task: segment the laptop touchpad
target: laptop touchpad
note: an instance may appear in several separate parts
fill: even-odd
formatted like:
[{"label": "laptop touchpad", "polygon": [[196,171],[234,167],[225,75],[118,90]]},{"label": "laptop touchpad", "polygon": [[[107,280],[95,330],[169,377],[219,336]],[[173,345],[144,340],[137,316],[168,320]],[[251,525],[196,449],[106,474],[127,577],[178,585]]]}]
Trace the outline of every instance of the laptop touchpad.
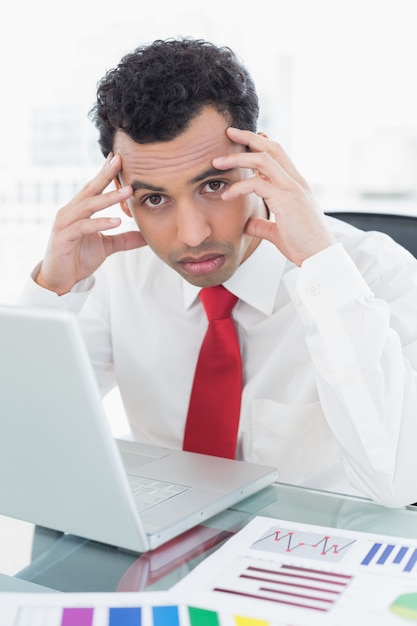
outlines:
[{"label": "laptop touchpad", "polygon": [[123,451],[121,455],[123,463],[128,473],[134,473],[134,470],[139,468],[151,462],[153,462],[157,459],[154,457],[141,454],[136,454]]}]

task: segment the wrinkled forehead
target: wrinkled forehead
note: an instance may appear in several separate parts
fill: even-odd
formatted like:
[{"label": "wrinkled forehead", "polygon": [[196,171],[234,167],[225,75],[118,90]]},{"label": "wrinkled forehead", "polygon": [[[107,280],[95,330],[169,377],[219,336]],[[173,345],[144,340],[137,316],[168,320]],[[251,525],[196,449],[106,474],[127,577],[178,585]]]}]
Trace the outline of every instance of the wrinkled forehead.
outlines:
[{"label": "wrinkled forehead", "polygon": [[226,134],[228,124],[225,118],[215,111],[208,111],[198,116],[182,134],[171,141],[140,144],[134,141],[121,130],[116,133],[114,143],[114,152],[120,154],[122,161],[122,167],[121,174],[124,184],[128,184],[132,177],[145,176],[147,180],[156,177],[178,176],[185,172],[194,173],[211,166],[212,159],[219,156],[223,156],[232,152],[243,151],[243,147],[230,141]]}]

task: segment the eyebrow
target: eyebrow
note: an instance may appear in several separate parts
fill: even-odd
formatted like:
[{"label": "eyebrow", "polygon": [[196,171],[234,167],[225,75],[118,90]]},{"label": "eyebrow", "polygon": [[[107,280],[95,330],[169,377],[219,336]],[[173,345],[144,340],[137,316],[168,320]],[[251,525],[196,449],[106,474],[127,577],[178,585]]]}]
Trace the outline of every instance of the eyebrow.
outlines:
[{"label": "eyebrow", "polygon": [[[190,180],[191,184],[195,184],[200,182],[208,178],[215,176],[224,175],[231,172],[235,168],[231,168],[226,170],[219,170],[215,168],[209,168],[203,172]],[[131,184],[134,193],[140,189],[144,189],[158,193],[165,193],[167,192],[166,188],[156,186],[145,181],[135,180]]]},{"label": "eyebrow", "polygon": [[232,172],[232,168],[225,170],[220,170],[213,167],[209,168],[191,180],[191,183],[194,184],[200,182],[205,179],[210,177],[222,175]]},{"label": "eyebrow", "polygon": [[144,189],[152,191],[156,193],[165,193],[166,189],[162,187],[158,187],[144,181],[134,180],[131,184],[134,194],[137,190]]}]

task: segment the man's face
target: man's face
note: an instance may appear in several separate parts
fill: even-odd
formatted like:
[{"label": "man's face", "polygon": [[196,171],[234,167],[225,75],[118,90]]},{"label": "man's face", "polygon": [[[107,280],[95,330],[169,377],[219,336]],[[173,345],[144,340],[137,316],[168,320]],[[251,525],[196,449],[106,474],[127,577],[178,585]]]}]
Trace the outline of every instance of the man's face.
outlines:
[{"label": "man's face", "polygon": [[253,193],[230,201],[223,201],[220,194],[237,181],[253,175],[253,170],[234,169],[227,171],[214,170],[212,163],[213,158],[244,150],[243,146],[231,142],[226,135],[227,121],[221,114],[211,108],[207,108],[193,120],[187,130],[172,141],[144,144],[136,143],[120,130],[116,133],[113,152],[121,155],[122,163],[120,178],[123,185],[131,185],[135,191],[123,208],[133,216],[144,238],[155,254],[192,284],[203,287],[221,284],[231,277],[238,267],[255,249],[260,241],[244,233],[246,223],[251,216],[266,216],[266,210],[262,200]]}]

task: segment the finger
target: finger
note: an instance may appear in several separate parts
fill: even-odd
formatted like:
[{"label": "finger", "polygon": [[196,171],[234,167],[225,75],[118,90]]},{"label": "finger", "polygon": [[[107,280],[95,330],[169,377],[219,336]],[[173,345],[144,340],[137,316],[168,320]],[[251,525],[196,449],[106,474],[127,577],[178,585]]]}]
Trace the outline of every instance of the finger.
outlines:
[{"label": "finger", "polygon": [[105,247],[106,255],[108,256],[114,253],[124,251],[130,250],[146,246],[147,243],[139,231],[130,231],[109,236],[107,235],[103,236],[103,242]]},{"label": "finger", "polygon": [[[79,206],[84,207],[89,206],[91,209],[90,215],[97,211],[110,206],[128,198],[131,194],[129,191],[129,186],[119,186],[117,190],[108,192],[114,195],[107,195],[103,193],[107,188],[116,178],[121,168],[121,156],[110,153],[101,169],[94,178],[87,182],[68,204],[63,207],[60,212],[64,214]],[[107,198],[107,202],[99,200],[97,203],[82,204],[95,197],[99,198],[103,197]]]},{"label": "finger", "polygon": [[255,172],[254,176],[246,180],[256,178],[266,180],[284,189],[292,187],[298,183],[283,169],[281,165],[268,154],[264,152],[259,152],[255,153],[239,153],[213,159],[213,164],[216,169],[232,169],[236,168],[245,169],[249,169]]},{"label": "finger", "polygon": [[75,222],[85,218],[89,218],[98,212],[125,201],[133,194],[132,186],[125,186],[99,195],[87,197],[81,199],[79,195],[68,204],[57,212],[55,223],[58,230],[66,228]]},{"label": "finger", "polygon": [[305,181],[283,148],[278,142],[272,141],[263,133],[254,133],[250,131],[242,130],[232,127],[228,127],[227,132],[230,139],[236,143],[247,146],[253,152],[264,152],[271,155],[289,175],[301,184],[306,185]]},{"label": "finger", "polygon": [[272,196],[277,194],[277,189],[275,189],[269,180],[265,180],[263,177],[255,175],[255,176],[236,182],[222,194],[222,199],[226,201],[236,199],[237,197],[254,193],[265,200],[267,202]]},{"label": "finger", "polygon": [[95,234],[117,228],[121,223],[121,219],[117,217],[113,218],[113,217],[106,218],[89,218],[79,219],[70,224],[65,228],[60,228],[54,227],[55,239],[67,242],[74,242],[79,240],[84,236],[93,235]]},{"label": "finger", "polygon": [[258,217],[251,217],[248,221],[245,228],[245,233],[253,237],[260,239],[266,239],[271,242],[277,245],[277,228],[275,223],[267,219]]},{"label": "finger", "polygon": [[87,182],[74,198],[76,202],[84,198],[101,194],[109,185],[118,174],[120,171],[122,163],[120,155],[116,154],[110,153],[102,167],[94,178]]}]

